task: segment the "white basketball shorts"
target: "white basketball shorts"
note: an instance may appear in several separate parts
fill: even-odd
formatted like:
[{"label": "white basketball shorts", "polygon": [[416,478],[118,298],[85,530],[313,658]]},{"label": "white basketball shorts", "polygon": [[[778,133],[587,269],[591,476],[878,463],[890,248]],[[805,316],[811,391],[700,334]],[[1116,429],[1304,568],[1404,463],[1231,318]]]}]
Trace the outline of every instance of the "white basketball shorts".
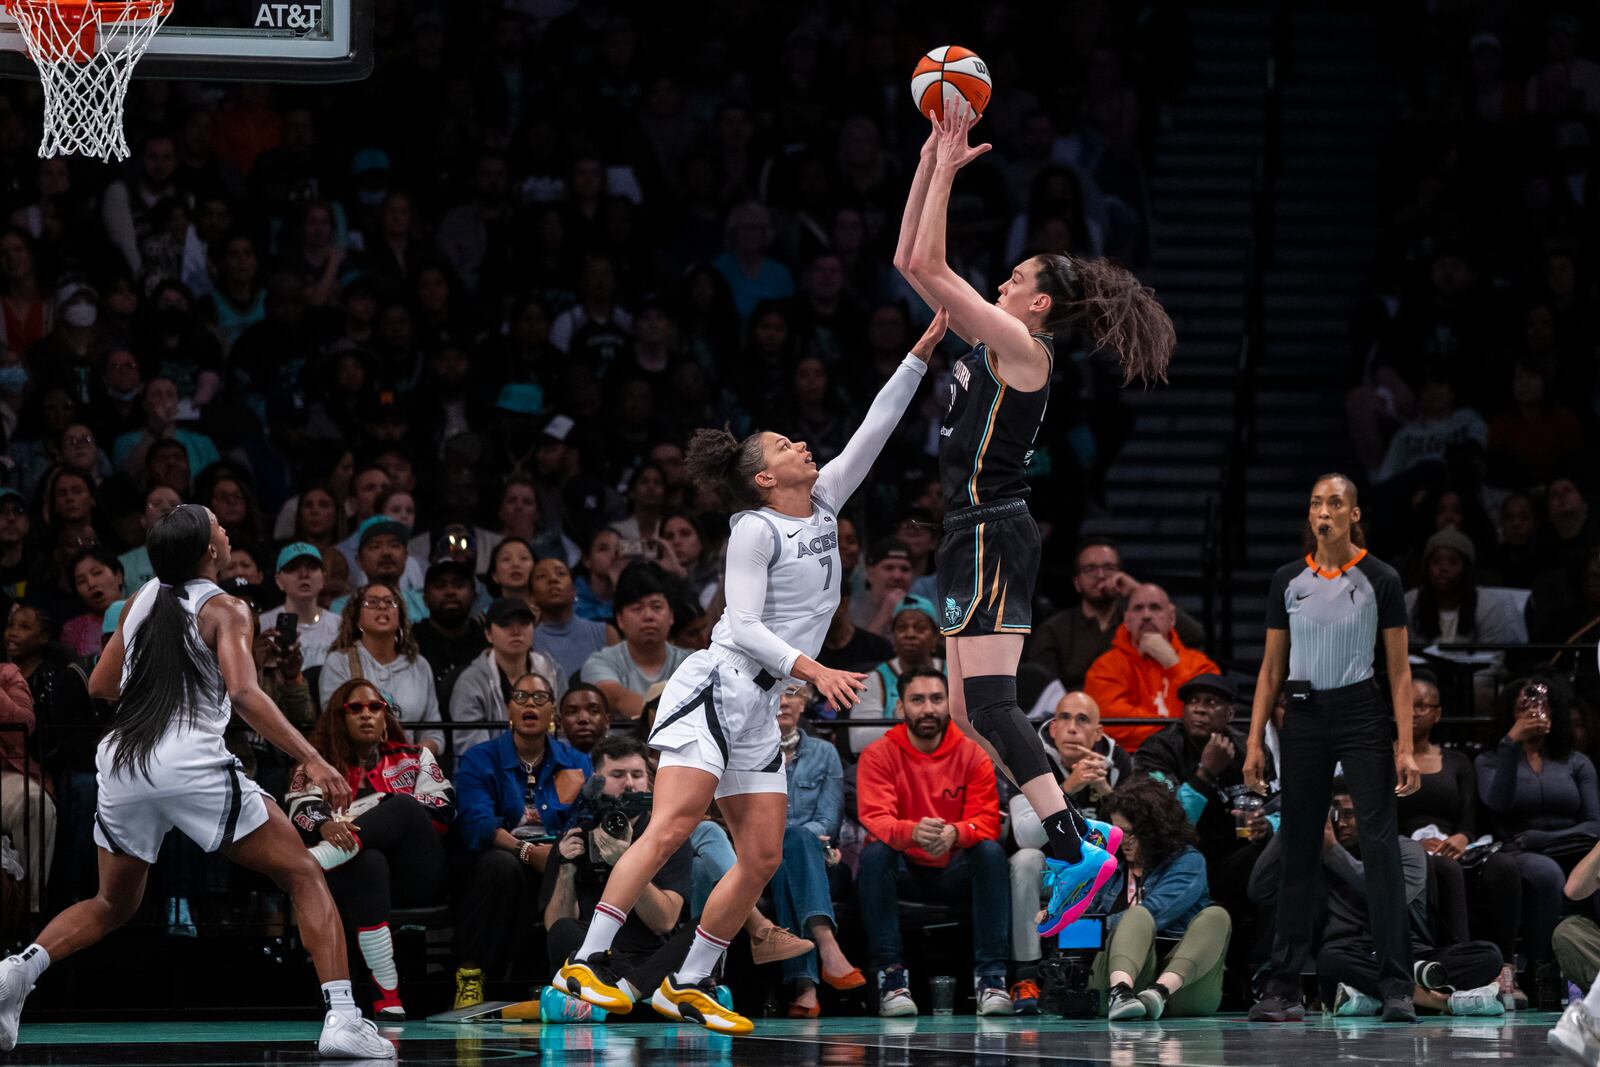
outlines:
[{"label": "white basketball shorts", "polygon": [[716,797],[760,793],[787,793],[787,779],[780,747],[776,716],[783,685],[764,671],[753,671],[750,661],[732,662],[737,657],[714,650],[701,650],[682,663],[669,680],[661,696],[649,746],[662,752],[658,766],[688,766],[707,771],[719,779]]},{"label": "white basketball shorts", "polygon": [[267,822],[269,797],[244,774],[242,766],[234,756],[209,767],[172,767],[152,758],[149,779],[135,769],[111,773],[112,756],[109,738],[101,743],[96,758],[98,794],[94,833],[96,844],[114,853],[130,855],[153,865],[168,831],[174,827],[209,853],[243,838]]}]

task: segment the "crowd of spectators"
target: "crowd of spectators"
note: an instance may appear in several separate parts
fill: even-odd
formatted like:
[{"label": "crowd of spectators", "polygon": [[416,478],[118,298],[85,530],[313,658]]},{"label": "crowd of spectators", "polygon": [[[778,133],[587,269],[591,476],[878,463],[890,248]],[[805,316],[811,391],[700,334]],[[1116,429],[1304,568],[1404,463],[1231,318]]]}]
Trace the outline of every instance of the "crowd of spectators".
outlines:
[{"label": "crowd of spectators", "polygon": [[[395,909],[449,905],[458,1007],[506,981],[542,981],[581,938],[609,867],[642,829],[654,767],[643,743],[662,685],[718,618],[725,516],[685,475],[684,440],[696,426],[776,427],[830,460],[929,312],[885,270],[919,126],[904,76],[927,42],[905,38],[905,6],[799,14],[725,4],[669,14],[585,5],[379,6],[377,74],[367,84],[314,90],[135,82],[126,116],[136,155],[121,171],[34,159],[26,94],[0,95],[0,394],[0,608],[6,623],[0,730],[1,889],[25,872],[32,897],[0,906],[40,913],[94,892],[94,744],[111,710],[89,699],[84,680],[125,599],[151,577],[144,532],[181,500],[210,506],[235,546],[223,583],[260,613],[255,655],[264,688],[354,786],[355,834],[274,750],[242,725],[229,738],[249,774],[285,803],[332,885],[385,1016],[405,1011],[388,919]],[[1419,16],[1406,154],[1347,407],[1373,551],[1402,567],[1417,656],[1417,753],[1425,787],[1400,810],[1418,959],[1418,1005],[1471,1015],[1520,1006],[1557,972],[1585,986],[1600,963],[1596,692],[1592,655],[1450,654],[1449,644],[1581,640],[1600,620],[1600,556],[1585,463],[1599,430],[1585,185],[1600,69],[1582,55],[1581,21],[1465,5]],[[794,684],[779,711],[791,804],[781,866],[729,964],[737,1000],[774,988],[797,1018],[859,1002],[889,1016],[925,1007],[930,950],[917,926],[953,913],[978,1012],[1038,1012],[1064,950],[1035,933],[1045,833],[1026,800],[950,722],[933,573],[941,353],[879,466],[837,523],[845,582],[819,660],[869,674],[864,702],[844,718]],[[1123,830],[1123,872],[1097,903],[1106,937],[1085,975],[1116,1019],[1205,1013],[1246,998],[1271,948],[1276,814],[1244,794],[1235,675],[1254,670],[1209,656],[1206,629],[1079,526],[1128,430],[1113,369],[1066,335],[1030,475],[1046,559],[1018,688],[1072,799]],[[1187,68],[1180,4],[1041,13],[1019,4],[988,4],[969,43],[1006,84],[981,127],[997,149],[972,166],[951,206],[950,256],[982,290],[1020,256],[1045,247],[1139,264],[1147,253],[1146,153],[1155,115]],[[681,958],[698,909],[733,853],[714,812],[649,886],[616,944],[621,973],[646,989]],[[1373,995],[1355,820],[1346,800],[1328,825],[1321,927],[1318,978],[1329,1007],[1360,1015]],[[164,878],[152,906],[179,937],[222,914],[196,879]],[[1494,722],[1477,737],[1448,725],[1475,713]],[[163,864],[182,873],[198,859],[174,843]],[[557,995],[552,1017],[599,1020]]]}]

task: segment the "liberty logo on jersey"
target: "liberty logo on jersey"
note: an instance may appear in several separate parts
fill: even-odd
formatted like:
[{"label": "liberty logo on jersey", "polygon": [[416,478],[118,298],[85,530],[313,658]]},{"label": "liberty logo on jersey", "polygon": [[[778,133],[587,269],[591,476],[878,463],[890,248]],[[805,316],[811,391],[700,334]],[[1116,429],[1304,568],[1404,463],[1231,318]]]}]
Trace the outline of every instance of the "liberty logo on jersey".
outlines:
[{"label": "liberty logo on jersey", "polygon": [[945,621],[947,626],[952,626],[960,622],[962,615],[962,608],[953,597],[947,597],[944,610]]},{"label": "liberty logo on jersey", "polygon": [[797,556],[802,558],[807,556],[818,555],[836,547],[837,543],[837,533],[828,533],[813,538],[808,542],[802,541],[797,543],[798,551]]}]

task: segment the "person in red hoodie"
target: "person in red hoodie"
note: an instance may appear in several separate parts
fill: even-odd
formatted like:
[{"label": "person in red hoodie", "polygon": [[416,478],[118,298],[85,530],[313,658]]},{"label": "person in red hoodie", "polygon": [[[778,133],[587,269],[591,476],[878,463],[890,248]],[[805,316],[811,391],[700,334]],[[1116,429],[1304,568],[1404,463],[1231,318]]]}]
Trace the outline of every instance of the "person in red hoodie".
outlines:
[{"label": "person in red hoodie", "polygon": [[[1152,583],[1139,586],[1128,599],[1126,611],[1111,648],[1095,660],[1087,674],[1084,690],[1098,704],[1104,719],[1139,717],[1174,720],[1182,717],[1183,706],[1177,695],[1179,689],[1196,676],[1222,673],[1219,667],[1202,652],[1186,647],[1175,630],[1176,611],[1164,590]],[[1146,739],[1168,723],[1159,722],[1151,726],[1105,726],[1105,733],[1131,753]]]},{"label": "person in red hoodie", "polygon": [[958,729],[951,729],[946,678],[934,669],[924,667],[907,670],[899,679],[899,712],[904,721],[862,752],[857,769],[858,819],[871,838],[861,856],[858,889],[873,971],[877,974],[881,1016],[916,1015],[904,962],[898,907],[900,899],[971,902],[974,945],[975,994],[980,1015],[1011,1015],[1013,1006],[1005,988],[1011,899],[1006,857],[999,843],[1000,816],[994,766],[984,751]]}]

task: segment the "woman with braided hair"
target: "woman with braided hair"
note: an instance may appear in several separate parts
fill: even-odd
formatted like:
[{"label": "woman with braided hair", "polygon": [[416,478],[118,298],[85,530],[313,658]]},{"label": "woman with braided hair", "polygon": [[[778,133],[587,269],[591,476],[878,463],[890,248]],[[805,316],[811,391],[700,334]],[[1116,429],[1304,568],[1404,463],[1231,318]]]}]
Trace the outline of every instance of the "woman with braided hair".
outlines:
[{"label": "woman with braided hair", "polygon": [[[947,325],[942,310],[880,391],[841,455],[820,470],[806,444],[773,432],[757,432],[740,441],[725,431],[698,430],[685,458],[696,485],[716,492],[734,513],[726,553],[725,610],[712,633],[710,648],[696,652],[676,668],[660,698],[648,744],[661,752],[648,827],[615,864],[581,946],[558,972],[551,986],[613,1012],[627,1012],[644,995],[661,1015],[729,1034],[749,1033],[752,1023],[718,1000],[716,970],[729,941],[745,922],[782,859],[788,795],[776,713],[788,678],[807,682],[842,712],[857,702],[866,675],[824,667],[816,661],[846,580],[839,560],[838,512],[862,482],[910,402]],[[654,991],[635,989],[619,974],[609,949],[632,909],[650,926],[669,929],[677,922],[676,904],[666,916],[652,879],[698,826],[714,798],[734,840],[736,860],[707,899],[687,957]],[[790,937],[777,960],[811,952],[811,942]]]},{"label": "woman with braided hair", "polygon": [[1052,895],[1039,933],[1052,936],[1081,915],[1117,867],[1112,829],[1088,822],[1066,801],[1041,741],[1017,703],[1015,674],[1026,635],[1031,631],[1031,605],[1041,552],[1039,532],[1027,506],[1024,476],[1045,411],[1054,367],[1053,332],[1078,327],[1121,362],[1125,383],[1164,381],[1175,340],[1172,323],[1150,290],[1123,268],[1066,254],[1040,254],[1017,264],[990,303],[946,263],[946,217],[955,173],[992,147],[967,143],[975,116],[966,106],[934,119],[908,198],[895,259],[896,268],[930,305],[948,309],[950,328],[973,346],[956,364],[941,435],[940,466],[946,509],[937,559],[941,627],[946,639],[952,719],[986,749],[1028,798],[1050,836],[1045,878]]}]

